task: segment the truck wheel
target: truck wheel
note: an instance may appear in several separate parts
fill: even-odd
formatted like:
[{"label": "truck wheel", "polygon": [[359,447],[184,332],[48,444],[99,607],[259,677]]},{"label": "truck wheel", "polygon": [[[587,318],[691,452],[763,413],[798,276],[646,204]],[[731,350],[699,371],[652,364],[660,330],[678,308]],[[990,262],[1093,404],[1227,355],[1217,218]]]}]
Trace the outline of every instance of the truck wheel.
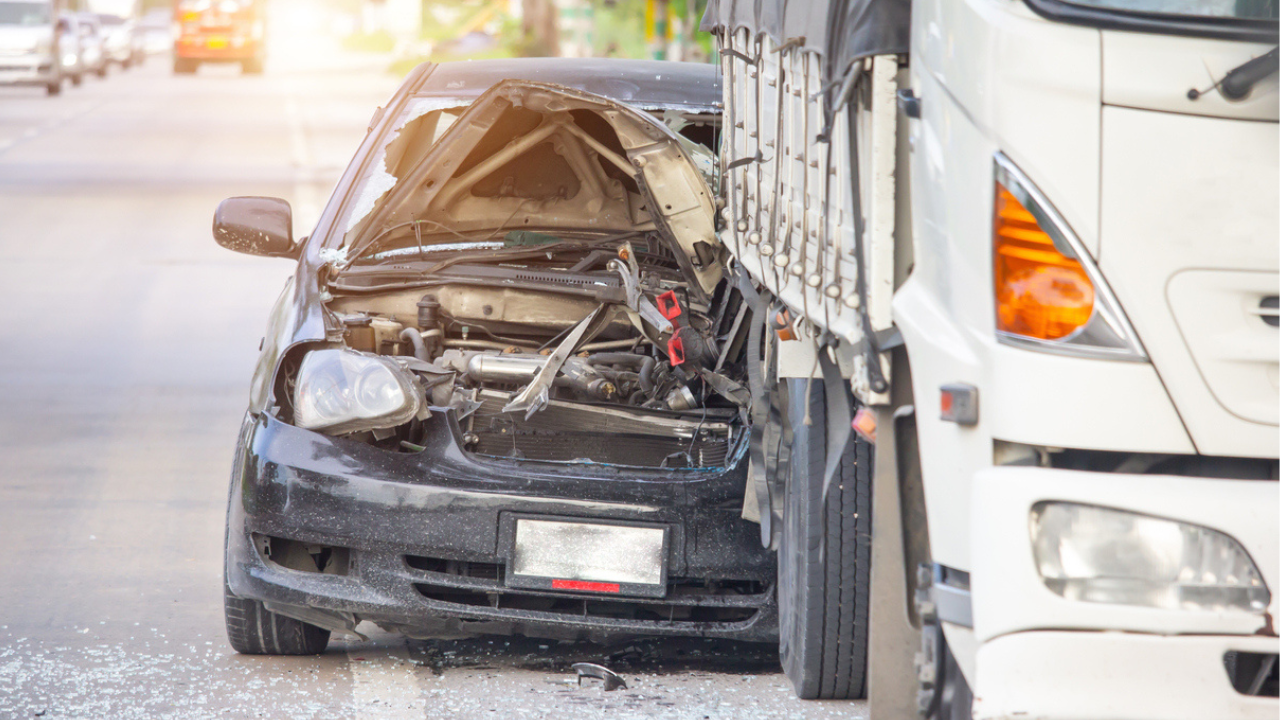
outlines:
[{"label": "truck wheel", "polygon": [[175,74],[193,74],[199,65],[196,61],[186,58],[175,58],[173,64],[173,70]]},{"label": "truck wheel", "polygon": [[941,630],[937,625],[935,620],[925,626],[926,632],[936,632],[937,666],[934,675],[934,688],[927,693],[927,698],[922,699],[922,716],[928,720],[971,720],[973,710],[973,694]]},{"label": "truck wheel", "polygon": [[242,73],[255,75],[263,73],[264,63],[261,58],[253,58],[242,61]]},{"label": "truck wheel", "polygon": [[260,601],[237,598],[224,583],[224,614],[228,639],[233,649],[242,654],[263,655],[316,655],[324,652],[330,639],[330,631],[268,611]]},{"label": "truck wheel", "polygon": [[[778,595],[780,619],[780,655],[783,669],[801,699],[856,699],[865,697],[869,607],[872,446],[856,436],[848,443],[830,487],[827,502],[823,504],[822,485],[826,462],[826,413],[823,383],[819,380],[790,379],[788,415],[793,432],[789,477],[786,483],[782,534],[778,557]],[[812,425],[804,425],[806,397]]]}]

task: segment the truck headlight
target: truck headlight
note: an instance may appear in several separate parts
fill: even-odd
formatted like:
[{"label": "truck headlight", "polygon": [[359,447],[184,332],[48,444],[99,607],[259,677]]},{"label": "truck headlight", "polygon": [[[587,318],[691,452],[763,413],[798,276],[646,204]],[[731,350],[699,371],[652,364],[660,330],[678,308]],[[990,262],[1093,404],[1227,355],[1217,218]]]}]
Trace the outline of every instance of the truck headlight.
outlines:
[{"label": "truck headlight", "polygon": [[294,424],[305,429],[320,430],[330,434],[341,434],[371,429],[393,427],[407,422],[420,412],[423,400],[411,375],[392,360],[383,357],[338,349],[321,349],[308,352],[301,361],[294,389]]},{"label": "truck headlight", "polygon": [[1210,528],[1108,508],[1064,502],[1041,502],[1032,509],[1030,520],[1031,541],[1038,570],[1048,589],[1065,598],[1088,602],[1110,603],[1179,610],[1224,610],[1263,611],[1271,598],[1258,569],[1242,546],[1235,539]]},{"label": "truck headlight", "polygon": [[1004,344],[1058,354],[1144,362],[1147,358],[1139,340],[1112,293],[1078,238],[1049,202],[1007,157],[998,152],[995,158],[995,175],[993,221],[993,277],[997,340]]}]

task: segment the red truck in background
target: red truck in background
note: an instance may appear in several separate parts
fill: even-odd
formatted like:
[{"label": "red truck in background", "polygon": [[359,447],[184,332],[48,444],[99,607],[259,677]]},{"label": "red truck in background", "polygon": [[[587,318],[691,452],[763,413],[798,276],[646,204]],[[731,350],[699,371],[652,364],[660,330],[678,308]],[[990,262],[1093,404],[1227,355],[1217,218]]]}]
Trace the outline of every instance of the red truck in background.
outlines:
[{"label": "red truck in background", "polygon": [[174,45],[174,72],[178,74],[193,74],[202,62],[224,62],[239,63],[246,74],[262,73],[265,56],[265,2],[261,0],[175,0],[174,17],[178,29]]}]

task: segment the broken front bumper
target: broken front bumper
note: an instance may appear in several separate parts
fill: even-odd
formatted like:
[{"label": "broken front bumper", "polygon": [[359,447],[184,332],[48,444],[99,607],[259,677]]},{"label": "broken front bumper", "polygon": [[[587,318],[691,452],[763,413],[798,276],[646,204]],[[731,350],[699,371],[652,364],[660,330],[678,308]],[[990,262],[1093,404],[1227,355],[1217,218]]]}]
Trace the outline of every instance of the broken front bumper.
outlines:
[{"label": "broken front bumper", "polygon": [[[1280,584],[1280,532],[1274,511],[1280,502],[1280,489],[1274,481],[1133,475],[1008,466],[986,469],[975,474],[971,526],[972,550],[972,618],[977,642],[974,717],[986,720],[1031,717],[1051,719],[1162,719],[1275,717],[1280,705],[1275,697],[1250,696],[1233,688],[1227,653],[1275,654],[1280,650],[1274,627]],[[1216,529],[1236,539],[1256,564],[1271,595],[1266,611],[1169,609],[1068,599],[1052,592],[1038,574],[1030,539],[1029,520],[1032,507],[1045,500],[1109,507]]]},{"label": "broken front bumper", "polygon": [[[419,453],[391,453],[360,443],[302,430],[266,416],[247,418],[241,437],[241,457],[233,477],[228,518],[227,580],[234,595],[264,601],[277,612],[337,626],[355,616],[414,636],[462,632],[505,632],[562,637],[617,635],[689,635],[763,641],[776,640],[776,606],[773,598],[774,556],[760,547],[758,527],[740,518],[746,464],[740,461],[725,472],[634,470],[479,461],[458,449],[456,423],[439,412],[426,423],[431,446]],[[508,551],[500,532],[515,514],[574,519],[656,523],[670,528],[666,597],[657,598],[542,591],[507,586],[504,581]],[[254,538],[275,538],[350,551],[345,575],[308,572],[283,567],[263,556]]]}]

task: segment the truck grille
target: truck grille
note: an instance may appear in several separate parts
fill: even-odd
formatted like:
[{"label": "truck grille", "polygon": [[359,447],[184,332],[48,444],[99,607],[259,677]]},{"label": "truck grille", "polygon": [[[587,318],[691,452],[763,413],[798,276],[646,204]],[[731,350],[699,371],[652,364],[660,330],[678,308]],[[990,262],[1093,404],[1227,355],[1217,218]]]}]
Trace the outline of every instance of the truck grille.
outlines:
[{"label": "truck grille", "polygon": [[1250,696],[1274,698],[1280,696],[1280,675],[1278,675],[1279,657],[1276,653],[1258,653],[1231,651],[1225,654],[1224,663],[1233,686],[1237,692]]}]

